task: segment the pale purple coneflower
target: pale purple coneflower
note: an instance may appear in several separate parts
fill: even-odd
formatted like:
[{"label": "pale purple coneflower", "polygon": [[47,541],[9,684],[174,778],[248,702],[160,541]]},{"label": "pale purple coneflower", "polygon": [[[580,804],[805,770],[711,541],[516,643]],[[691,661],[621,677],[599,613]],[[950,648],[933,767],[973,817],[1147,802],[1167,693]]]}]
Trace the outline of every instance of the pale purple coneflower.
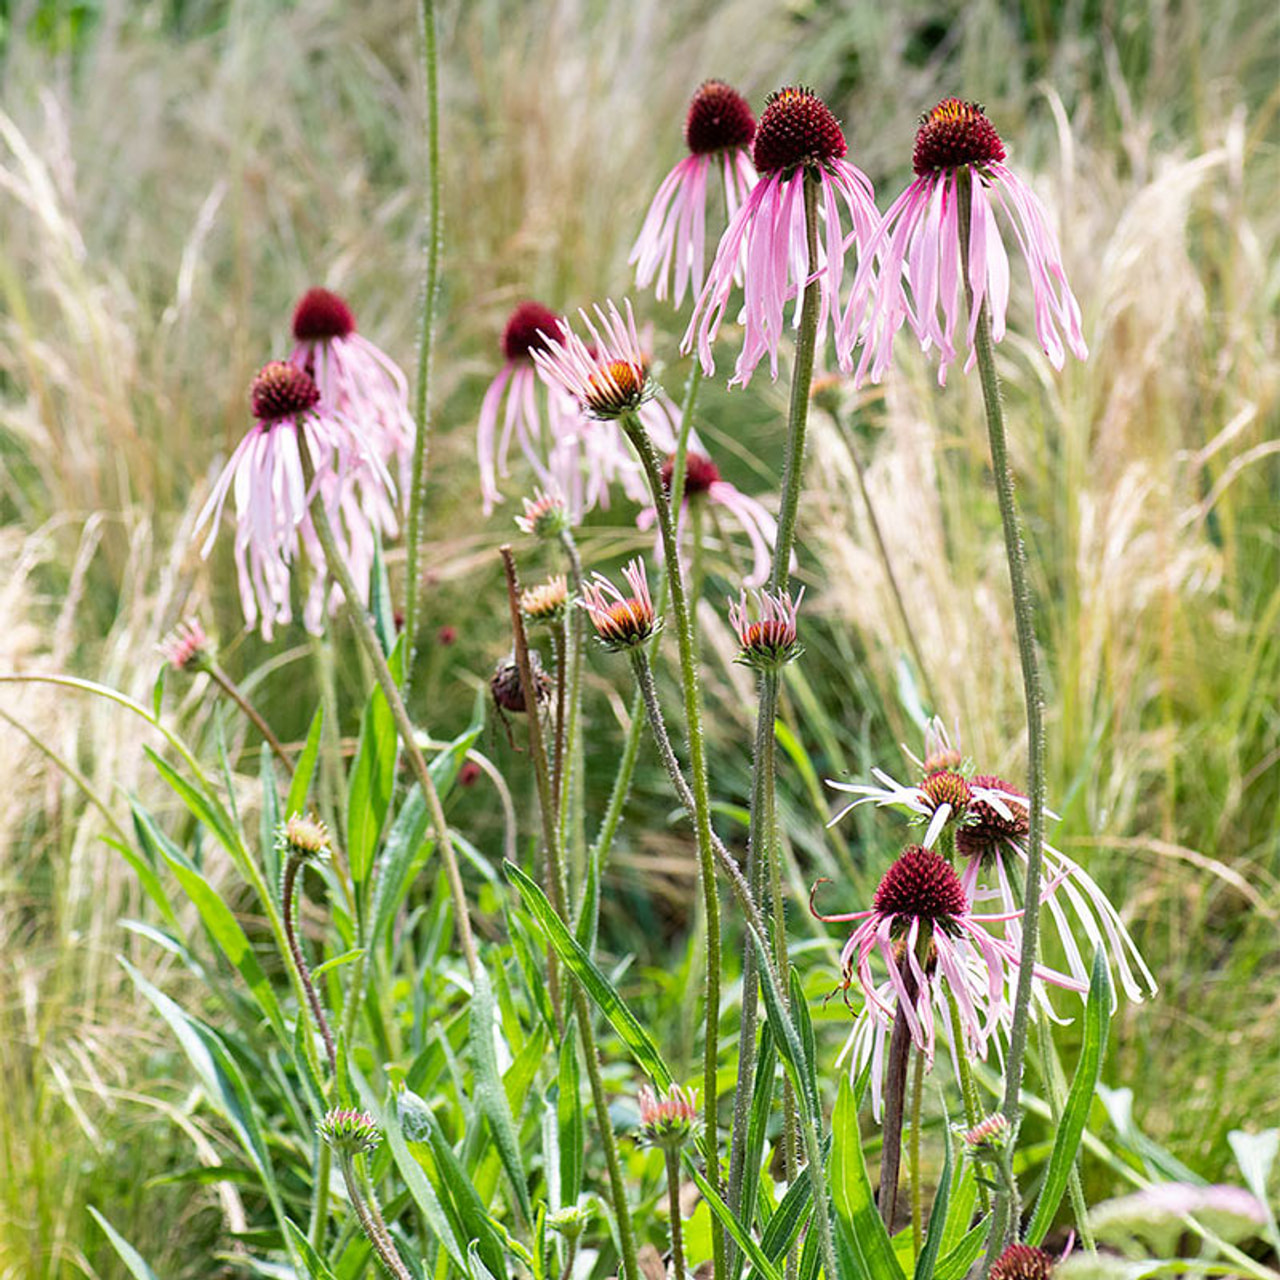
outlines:
[{"label": "pale purple coneflower", "polygon": [[353,311],[344,299],[330,290],[312,287],[296,304],[291,327],[296,344],[289,361],[312,376],[326,410],[341,417],[366,446],[375,464],[395,471],[402,492],[408,492],[415,426],[409,406],[409,384],[403,372],[389,356],[357,331]]},{"label": "pale purple coneflower", "polygon": [[641,1135],[648,1144],[667,1148],[678,1147],[695,1134],[700,1126],[695,1090],[672,1083],[664,1094],[659,1095],[648,1085],[642,1086],[637,1096]]},{"label": "pale purple coneflower", "polygon": [[[712,345],[724,315],[740,266],[743,280],[743,343],[730,384],[747,385],[759,361],[768,354],[772,378],[778,374],[778,352],[787,301],[798,298],[811,278],[820,285],[818,340],[823,341],[829,317],[834,319],[838,350],[851,345],[841,333],[840,293],[847,244],[865,245],[880,221],[869,178],[845,159],[847,144],[839,123],[818,96],[806,88],[787,87],[770,95],[755,136],[753,157],[760,179],[726,228],[681,346],[686,353],[696,344],[704,372],[714,373]],[[804,189],[807,180],[818,182],[819,229],[817,261],[809,262]],[[852,229],[847,243],[842,224],[841,203]]]},{"label": "pale purple coneflower", "polygon": [[797,613],[805,591],[802,587],[794,598],[786,591],[771,592],[764,590],[754,592],[756,617],[752,617],[746,590],[741,591],[738,601],[729,600],[729,621],[738,638],[740,649],[735,661],[762,671],[776,670],[800,656],[804,650],[798,639]]},{"label": "pale purple coneflower", "polygon": [[747,198],[757,178],[749,153],[757,122],[746,100],[723,81],[707,80],[698,88],[690,102],[683,135],[690,154],[674,166],[657,190],[628,262],[635,265],[637,286],[645,289],[656,280],[655,297],[665,300],[674,267],[674,306],[682,305],[687,286],[695,296],[701,291],[704,279],[708,177],[717,167],[722,173],[727,210],[730,221]]},{"label": "pale purple coneflower", "polygon": [[1066,280],[1059,246],[1043,205],[1027,183],[1005,164],[1005,147],[981,106],[949,97],[921,118],[913,153],[914,180],[889,208],[872,239],[862,244],[862,256],[845,313],[843,330],[850,343],[843,353],[843,367],[850,368],[852,341],[863,343],[854,382],[879,381],[890,364],[894,334],[907,320],[925,350],[938,349],[940,384],[956,356],[956,333],[963,289],[959,209],[963,182],[972,186],[968,255],[974,302],[968,311],[966,371],[973,367],[976,326],[984,299],[990,306],[992,339],[997,342],[1004,336],[1010,284],[1009,260],[997,224],[996,209],[1002,210],[1026,263],[1033,288],[1036,336],[1055,369],[1063,367],[1066,347],[1081,360],[1087,356],[1078,304]]},{"label": "pale purple coneflower", "polygon": [[[955,997],[964,1039],[979,1053],[996,1028],[1019,961],[1018,949],[1008,940],[991,934],[985,925],[1007,921],[1009,914],[976,916],[957,875],[941,856],[917,845],[908,846],[887,871],[875,893],[872,910],[824,916],[811,907],[815,916],[825,922],[860,922],[840,953],[846,991],[856,980],[874,1016],[891,1025],[897,1010],[901,1008],[913,1041],[932,1064],[936,1039],[934,1009],[947,1007],[940,985],[944,979]],[[1042,981],[1072,989],[1081,987],[1074,978],[1037,964],[1032,972]],[[878,951],[888,972],[889,996],[872,974],[871,959]],[[929,945],[924,964],[917,953],[926,928]],[[975,999],[975,977],[983,996]]]},{"label": "pale purple coneflower", "polygon": [[606,577],[598,572],[593,573],[591,580],[583,583],[580,604],[587,612],[598,637],[607,650],[616,651],[633,648],[647,641],[661,625],[655,614],[643,561],[637,557],[624,567],[623,575],[631,594],[624,594]]},{"label": "pale purple coneflower", "polygon": [[658,389],[649,374],[650,360],[640,340],[629,300],[624,300],[624,312],[609,299],[606,310],[595,304],[595,320],[580,308],[578,313],[590,337],[589,343],[572,330],[567,319],[557,322],[560,339],[548,331],[542,331],[543,346],[530,352],[535,363],[549,381],[566,391],[590,418],[607,422],[636,415],[645,403],[652,399]]},{"label": "pale purple coneflower", "polygon": [[483,507],[486,516],[503,499],[497,484],[498,477],[508,475],[508,455],[513,438],[517,439],[540,484],[547,488],[554,480],[544,460],[559,438],[578,427],[580,415],[572,401],[559,386],[540,376],[534,357],[544,346],[548,335],[560,335],[563,324],[553,311],[533,300],[520,303],[509,316],[500,341],[505,361],[483,396],[477,428],[477,449]]},{"label": "pale purple coneflower", "polygon": [[[686,473],[681,511],[678,515],[677,539],[682,542],[686,519],[692,503],[704,501],[719,506],[733,516],[750,541],[753,557],[752,571],[742,579],[747,587],[759,587],[768,579],[777,532],[776,520],[760,502],[721,478],[718,468],[706,454],[692,448],[686,453]],[[638,512],[636,524],[645,531],[656,523],[656,508],[651,505]],[[673,453],[664,462],[661,474],[666,492],[671,493],[675,459]],[[661,555],[660,539],[655,553]]]},{"label": "pale purple coneflower", "polygon": [[[314,495],[305,482],[298,440],[303,438],[316,470],[316,485],[330,472],[339,477],[354,474],[361,464],[345,425],[329,413],[311,376],[291,363],[276,361],[266,364],[253,380],[250,397],[255,423],[228,460],[197,520],[197,531],[209,522],[210,532],[201,552],[206,559],[212,550],[226,498],[234,491],[237,522],[234,550],[242,608],[248,627],[261,623],[262,635],[270,641],[275,625],[291,622],[290,567],[298,547],[300,529],[314,555],[320,554],[310,527],[309,505]],[[316,620],[308,616],[308,625],[315,629]]]}]

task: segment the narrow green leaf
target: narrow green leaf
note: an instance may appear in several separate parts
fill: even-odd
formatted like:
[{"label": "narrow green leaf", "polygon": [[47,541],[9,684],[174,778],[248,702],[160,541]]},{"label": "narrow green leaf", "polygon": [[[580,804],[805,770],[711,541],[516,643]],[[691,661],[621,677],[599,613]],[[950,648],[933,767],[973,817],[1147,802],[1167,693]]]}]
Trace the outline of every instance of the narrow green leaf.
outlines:
[{"label": "narrow green leaf", "polygon": [[[435,1235],[461,1273],[468,1275],[466,1255],[460,1244],[451,1222],[419,1160],[407,1144],[411,1141],[418,1147],[428,1147],[426,1127],[420,1122],[416,1107],[403,1116],[398,1098],[383,1109],[383,1129],[395,1163],[405,1184],[431,1232]],[[424,1110],[426,1105],[415,1095],[409,1094]]]},{"label": "narrow green leaf", "polygon": [[369,589],[369,610],[383,655],[391,654],[395,642],[396,634],[390,588],[380,538],[375,531],[373,563],[371,567]]},{"label": "narrow green leaf", "polygon": [[193,786],[148,745],[144,751],[160,775],[179,797],[194,817],[210,830],[231,855],[238,869],[243,873],[247,855],[230,816],[216,798]]},{"label": "narrow green leaf", "polygon": [[1111,986],[1104,953],[1100,947],[1095,953],[1085,1016],[1085,1034],[1080,1057],[1058,1128],[1048,1166],[1026,1235],[1028,1244],[1038,1246],[1048,1231],[1066,1188],[1080,1145],[1098,1081],[1105,1052],[1111,1007]]},{"label": "narrow green leaf", "polygon": [[513,863],[505,862],[504,869],[506,877],[517,888],[526,907],[545,936],[603,1014],[641,1067],[661,1092],[672,1084],[672,1076],[651,1038],[612,985],[565,926],[540,888]]},{"label": "narrow green leaf", "polygon": [[575,1205],[582,1188],[583,1158],[585,1143],[585,1121],[581,1098],[580,1068],[578,1056],[578,1041],[574,1020],[572,1014],[567,1021],[559,1055],[557,1113],[561,1206]]},{"label": "narrow green leaf", "polygon": [[[789,1252],[805,1222],[809,1219],[812,1202],[812,1190],[807,1166],[800,1170],[795,1181],[789,1188],[771,1217],[762,1235],[761,1248],[772,1263],[776,1262]],[[823,1142],[823,1156],[826,1161],[831,1148],[831,1139],[829,1135]]]},{"label": "narrow green leaf", "polygon": [[[381,689],[375,685],[364,708],[356,756],[352,765],[348,785],[347,822],[347,852],[353,880],[359,890],[363,889],[373,864],[373,856],[392,798],[399,742],[391,710]],[[392,652],[388,665],[397,681],[402,678],[404,648],[402,640]]]},{"label": "narrow green leaf", "polygon": [[240,972],[260,1008],[285,1048],[290,1048],[290,1038],[275,994],[252,949],[250,942],[230,909],[203,876],[188,862],[174,858],[165,848],[161,850],[179,884],[197,909],[211,936],[228,961]]},{"label": "narrow green leaf", "polygon": [[688,1175],[694,1180],[712,1212],[720,1221],[738,1246],[751,1262],[757,1276],[765,1280],[780,1280],[778,1273],[754,1239],[733,1214],[720,1196],[698,1169],[690,1152],[686,1150],[683,1154],[684,1167]]},{"label": "narrow green leaf", "polygon": [[883,1221],[876,1208],[862,1146],[855,1099],[846,1076],[841,1081],[832,1123],[833,1147],[830,1182],[837,1213],[847,1226],[862,1272],[873,1280],[903,1280],[904,1276]]},{"label": "narrow green leaf", "polygon": [[135,1280],[158,1280],[156,1274],[129,1242],[116,1231],[105,1217],[94,1206],[88,1206],[88,1211],[101,1228],[111,1244]]},{"label": "narrow green leaf", "polygon": [[286,1219],[286,1229],[293,1248],[302,1259],[311,1280],[335,1280],[334,1274],[322,1258],[315,1252],[305,1234],[291,1219]]},{"label": "narrow green leaf", "polygon": [[[749,1228],[754,1219],[760,1184],[763,1149],[774,1095],[777,1054],[772,1025],[766,1021],[761,1033],[757,1059],[752,1103],[748,1118],[748,1126],[744,1152],[744,1175],[742,1188],[741,1215],[743,1221]],[[735,1275],[741,1266],[742,1256],[739,1252],[735,1257]]]},{"label": "narrow green leaf", "polygon": [[794,1021],[787,1011],[771,967],[771,956],[766,944],[752,925],[748,923],[752,943],[756,950],[757,965],[769,1020],[774,1026],[778,1050],[795,1087],[801,1107],[809,1118],[820,1114],[818,1096],[813,1086],[814,1078],[808,1070],[804,1046]]},{"label": "narrow green leaf", "polygon": [[266,881],[278,906],[281,884],[281,870],[275,836],[277,828],[281,821],[274,757],[270,746],[264,742],[261,747],[260,760],[261,805],[259,831],[259,847],[264,868]]},{"label": "narrow green leaf", "polygon": [[291,816],[305,813],[309,791],[318,761],[322,733],[324,712],[322,704],[316,710],[312,718],[303,750],[296,762],[284,808],[285,819]]},{"label": "narrow green leaf", "polygon": [[[801,1253],[798,1275],[799,1280],[816,1280],[821,1264],[821,1253],[819,1245],[819,1233],[815,1228],[806,1233]],[[837,1276],[828,1280],[843,1280],[843,1277]]]},{"label": "narrow green leaf", "polygon": [[789,977],[790,1012],[796,1026],[804,1053],[804,1059],[810,1096],[816,1099],[820,1096],[817,1082],[816,1043],[808,1003],[798,969],[792,966]]},{"label": "narrow green leaf", "polygon": [[[141,856],[125,843],[103,835],[104,842],[121,854],[137,876],[142,888],[157,907],[166,923],[176,931],[181,932],[181,926],[163,884],[145,857]],[[139,832],[140,843],[144,839]]]},{"label": "narrow green leaf", "polygon": [[949,1127],[944,1123],[945,1146],[944,1151],[944,1163],[937,1191],[929,1215],[928,1226],[923,1246],[917,1258],[914,1273],[914,1280],[931,1280],[938,1257],[946,1228],[948,1205],[951,1188],[951,1177],[953,1154]]},{"label": "narrow green leaf", "polygon": [[963,1280],[980,1254],[984,1246],[990,1223],[990,1215],[982,1219],[964,1235],[956,1246],[944,1255],[935,1268],[933,1280]]},{"label": "narrow green leaf", "polygon": [[329,971],[349,963],[366,954],[367,949],[362,947],[356,947],[330,958],[313,969],[311,975],[314,982]]},{"label": "narrow green leaf", "polygon": [[495,1025],[495,1009],[491,982],[482,963],[476,970],[470,1010],[470,1044],[475,1083],[475,1099],[478,1111],[485,1118],[521,1210],[526,1220],[532,1219],[533,1214],[516,1126],[499,1073],[494,1041]]}]

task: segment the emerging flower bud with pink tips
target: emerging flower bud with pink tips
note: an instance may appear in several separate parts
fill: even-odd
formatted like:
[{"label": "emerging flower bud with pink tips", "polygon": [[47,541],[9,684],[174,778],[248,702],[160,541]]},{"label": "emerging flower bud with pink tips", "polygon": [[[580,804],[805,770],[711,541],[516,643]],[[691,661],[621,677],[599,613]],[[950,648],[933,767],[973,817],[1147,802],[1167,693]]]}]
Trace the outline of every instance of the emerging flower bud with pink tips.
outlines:
[{"label": "emerging flower bud with pink tips", "polygon": [[592,340],[586,342],[561,321],[562,339],[557,340],[544,332],[545,346],[531,353],[534,361],[547,378],[569,393],[589,417],[609,421],[635,414],[658,390],[650,377],[648,358],[640,342],[630,302],[624,301],[625,314],[610,300],[605,311],[596,305],[594,322],[583,309],[578,312]]},{"label": "emerging flower bud with pink tips", "polygon": [[610,652],[631,649],[646,642],[660,628],[660,620],[655,617],[643,561],[637,558],[623,568],[623,576],[631,590],[631,595],[625,595],[600,573],[594,573],[591,581],[583,584],[582,607],[586,609],[600,641]]},{"label": "emerging flower bud with pink tips", "polygon": [[515,522],[522,531],[544,540],[552,540],[572,526],[564,500],[556,491],[545,492],[535,489],[534,499],[523,498],[524,515],[515,517]]},{"label": "emerging flower bud with pink tips", "polygon": [[757,618],[753,621],[749,612],[747,591],[742,591],[738,602],[729,602],[729,621],[738,636],[740,651],[735,661],[761,671],[775,671],[803,654],[803,648],[798,640],[797,612],[804,593],[802,588],[793,600],[788,592],[773,593],[763,590],[754,592]]},{"label": "emerging flower bud with pink tips", "polygon": [[330,1109],[318,1124],[317,1131],[322,1140],[333,1150],[343,1156],[371,1153],[381,1144],[381,1133],[376,1121],[368,1112],[350,1108]]},{"label": "emerging flower bud with pink tips", "polygon": [[207,664],[211,655],[211,645],[199,619],[192,618],[181,622],[157,646],[157,650],[168,664],[176,670],[201,671]]},{"label": "emerging flower bud with pink tips", "polygon": [[1003,1149],[1008,1138],[1009,1124],[1004,1114],[997,1111],[963,1133],[963,1139],[968,1149],[976,1155],[992,1155]]},{"label": "emerging flower bud with pink tips", "polygon": [[558,574],[535,586],[523,590],[519,599],[520,610],[530,623],[551,623],[559,621],[564,616],[568,600],[567,582],[565,574]]},{"label": "emerging flower bud with pink tips", "polygon": [[695,1091],[673,1083],[664,1095],[657,1095],[650,1086],[642,1086],[638,1095],[642,1139],[652,1145],[670,1149],[680,1147],[695,1134],[699,1123]]}]

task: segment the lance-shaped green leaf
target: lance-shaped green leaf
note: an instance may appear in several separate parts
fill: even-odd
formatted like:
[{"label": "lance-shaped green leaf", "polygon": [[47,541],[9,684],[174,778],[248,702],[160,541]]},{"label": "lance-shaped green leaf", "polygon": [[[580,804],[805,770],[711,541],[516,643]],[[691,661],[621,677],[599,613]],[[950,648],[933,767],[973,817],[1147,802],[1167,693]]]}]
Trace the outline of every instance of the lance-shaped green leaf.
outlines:
[{"label": "lance-shaped green leaf", "polygon": [[780,1280],[778,1273],[756,1242],[730,1210],[727,1205],[698,1169],[690,1151],[683,1152],[683,1161],[686,1172],[698,1187],[713,1213],[750,1261],[757,1276],[764,1280]]},{"label": "lance-shaped green leaf", "polygon": [[1105,957],[1100,947],[1095,953],[1084,1022],[1084,1039],[1078,1064],[1058,1128],[1044,1181],[1026,1233],[1027,1243],[1039,1245],[1050,1227],[1065,1189],[1081,1143],[1089,1112],[1097,1085],[1105,1052],[1111,1009],[1111,986]]},{"label": "lance-shaped green leaf", "polygon": [[306,1267],[310,1280],[335,1280],[334,1274],[322,1258],[315,1252],[306,1236],[291,1219],[286,1219],[286,1229],[293,1248]]},{"label": "lance-shaped green leaf", "polygon": [[309,791],[318,761],[323,725],[323,706],[319,706],[313,715],[304,748],[295,765],[284,809],[284,817],[305,813]]},{"label": "lance-shaped green leaf", "polygon": [[640,1066],[649,1076],[658,1090],[665,1091],[674,1079],[651,1038],[612,985],[569,931],[539,887],[514,864],[506,861],[503,873],[516,888],[534,920],[561,959],[604,1015]]},{"label": "lance-shaped green leaf", "polygon": [[580,1068],[578,1057],[578,1040],[574,1015],[570,1014],[566,1021],[565,1032],[560,1048],[558,1068],[558,1095],[556,1101],[556,1117],[558,1136],[561,1206],[576,1205],[582,1186],[585,1139],[585,1120],[581,1097]]},{"label": "lance-shaped green leaf", "polygon": [[114,1249],[126,1266],[134,1280],[158,1280],[156,1274],[132,1245],[114,1229],[108,1220],[94,1206],[89,1206],[88,1211],[101,1228]]},{"label": "lance-shaped green leaf", "polygon": [[837,1212],[847,1227],[862,1273],[874,1280],[903,1280],[903,1273],[884,1223],[876,1207],[864,1155],[853,1092],[845,1078],[841,1082],[833,1117],[832,1192]]},{"label": "lance-shaped green leaf", "polygon": [[[391,803],[399,742],[392,712],[380,687],[374,686],[362,714],[359,742],[348,785],[347,820],[347,854],[353,879],[358,889],[363,889],[372,866],[374,851]],[[404,647],[402,637],[387,664],[398,683],[402,677]]]},{"label": "lance-shaped green leaf", "polygon": [[923,1246],[917,1258],[914,1273],[914,1280],[932,1280],[946,1229],[948,1206],[951,1188],[951,1176],[953,1155],[949,1125],[944,1123],[945,1147],[943,1168],[938,1187],[930,1212],[928,1227]]}]

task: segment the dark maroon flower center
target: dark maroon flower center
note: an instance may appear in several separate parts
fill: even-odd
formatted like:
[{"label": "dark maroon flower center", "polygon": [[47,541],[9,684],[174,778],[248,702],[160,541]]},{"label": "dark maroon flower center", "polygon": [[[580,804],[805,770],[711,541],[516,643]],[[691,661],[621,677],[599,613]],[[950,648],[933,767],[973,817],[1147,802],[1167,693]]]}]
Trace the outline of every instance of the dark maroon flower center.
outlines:
[{"label": "dark maroon flower center", "polygon": [[305,293],[295,308],[292,325],[295,339],[299,341],[322,340],[345,337],[354,332],[356,327],[353,313],[347,303],[337,294],[324,288],[312,288]]},{"label": "dark maroon flower center", "polygon": [[947,98],[922,117],[914,144],[913,167],[916,174],[922,176],[939,170],[1003,161],[1006,153],[998,134],[986,116],[982,106],[955,98]]},{"label": "dark maroon flower center", "polygon": [[770,94],[756,132],[753,157],[756,169],[763,175],[791,170],[802,164],[817,164],[844,157],[848,148],[839,124],[829,109],[813,91],[802,87],[787,87]]},{"label": "dark maroon flower center", "polygon": [[[1006,799],[1005,804],[1011,816],[1006,817],[987,801],[975,798],[970,804],[968,814],[973,824],[959,829],[956,835],[956,847],[959,854],[966,857],[986,857],[1009,840],[1025,836],[1029,833],[1029,818],[1027,805],[1023,796],[1024,804]],[[986,788],[1020,796],[1021,792],[1011,784],[995,775],[976,775],[971,781],[971,787]]]},{"label": "dark maroon flower center", "polygon": [[875,911],[881,915],[910,917],[942,924],[964,914],[967,908],[965,892],[954,872],[944,859],[932,851],[913,845],[907,847],[886,873],[877,889],[873,903]]},{"label": "dark maroon flower center", "polygon": [[1020,1243],[1015,1243],[1008,1246],[1000,1255],[992,1266],[989,1274],[991,1280],[1050,1280],[1055,1259],[1047,1251]]},{"label": "dark maroon flower center", "polygon": [[[689,497],[707,493],[713,484],[719,482],[721,478],[717,467],[711,459],[699,453],[691,451],[686,455],[685,497]],[[674,454],[668,457],[663,465],[661,473],[664,486],[670,493],[674,472],[675,458]]]},{"label": "dark maroon flower center", "polygon": [[685,139],[691,154],[700,155],[750,145],[756,133],[756,120],[746,100],[726,83],[716,80],[707,80],[696,91],[690,103],[685,126]]},{"label": "dark maroon flower center", "polygon": [[304,371],[287,362],[273,361],[265,365],[255,377],[251,385],[251,405],[255,417],[265,423],[272,423],[296,415],[314,407],[320,399],[320,393],[311,377]]},{"label": "dark maroon flower center", "polygon": [[505,357],[510,361],[529,357],[532,351],[546,349],[546,343],[539,332],[558,338],[564,333],[561,322],[554,312],[537,302],[527,301],[518,305],[509,317],[502,336],[502,346]]}]

